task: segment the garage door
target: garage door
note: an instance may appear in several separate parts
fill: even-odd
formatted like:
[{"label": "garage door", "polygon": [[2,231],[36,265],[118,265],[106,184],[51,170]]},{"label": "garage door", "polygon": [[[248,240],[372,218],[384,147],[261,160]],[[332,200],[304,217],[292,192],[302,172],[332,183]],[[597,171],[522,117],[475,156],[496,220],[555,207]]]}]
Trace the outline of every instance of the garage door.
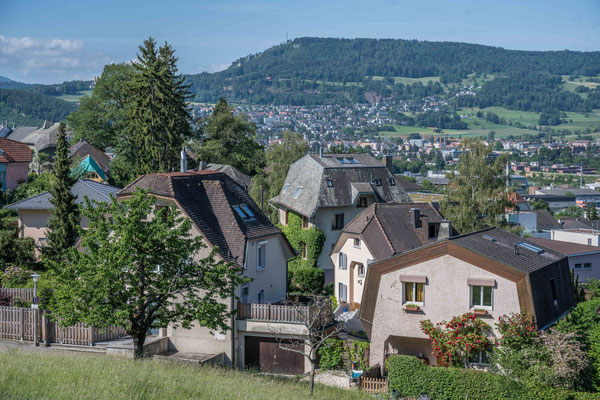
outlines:
[{"label": "garage door", "polygon": [[[245,356],[246,366],[258,369],[262,372],[282,374],[296,375],[304,373],[304,356],[299,353],[281,348],[280,343],[276,339],[265,337],[255,337],[245,336]],[[301,349],[301,345],[296,345],[289,342],[290,341],[280,342],[287,348]]]}]

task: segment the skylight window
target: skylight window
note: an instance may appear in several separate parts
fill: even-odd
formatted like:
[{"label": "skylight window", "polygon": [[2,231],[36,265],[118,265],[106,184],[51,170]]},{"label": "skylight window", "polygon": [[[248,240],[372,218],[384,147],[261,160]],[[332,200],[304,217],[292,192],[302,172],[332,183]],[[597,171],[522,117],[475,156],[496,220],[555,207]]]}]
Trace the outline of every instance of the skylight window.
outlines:
[{"label": "skylight window", "polygon": [[376,186],[381,186],[382,184],[381,179],[377,179],[379,178],[375,179],[374,178],[374,182]]},{"label": "skylight window", "polygon": [[347,163],[350,164],[360,164],[360,162],[352,157],[348,157],[347,159]]},{"label": "skylight window", "polygon": [[326,182],[327,187],[333,187],[333,183],[331,179],[327,179]]},{"label": "skylight window", "polygon": [[245,213],[247,215],[251,218],[255,216],[254,215],[250,208],[249,208],[247,204],[241,204],[241,207],[242,209]]},{"label": "skylight window", "polygon": [[233,207],[234,209],[241,218],[245,221],[247,221],[255,219],[253,212],[250,209],[246,204],[241,204],[239,205],[234,205]]},{"label": "skylight window", "polygon": [[395,186],[396,184],[396,182],[394,178],[389,178],[389,182],[390,186]]},{"label": "skylight window", "polygon": [[298,186],[295,192],[294,191],[293,199],[297,199],[301,193],[303,188],[302,186]]},{"label": "skylight window", "polygon": [[488,235],[482,235],[483,238],[490,241],[494,242],[497,240],[493,237]]},{"label": "skylight window", "polygon": [[338,157],[337,160],[342,164],[346,164],[348,163],[346,159],[342,157]]},{"label": "skylight window", "polygon": [[516,245],[517,246],[533,252],[540,254],[544,252],[544,250],[538,247],[528,243],[524,242],[521,242]]},{"label": "skylight window", "polygon": [[285,184],[282,189],[282,195],[284,192],[285,194],[288,189],[290,185],[291,184]]}]

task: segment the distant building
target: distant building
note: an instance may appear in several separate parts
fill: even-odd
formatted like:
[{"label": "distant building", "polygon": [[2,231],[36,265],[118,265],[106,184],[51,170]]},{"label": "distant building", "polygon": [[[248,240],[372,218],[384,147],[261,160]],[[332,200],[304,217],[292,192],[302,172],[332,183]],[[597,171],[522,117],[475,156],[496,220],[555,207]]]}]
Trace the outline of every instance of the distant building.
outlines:
[{"label": "distant building", "polygon": [[0,138],[0,190],[4,191],[16,188],[20,182],[26,181],[28,177],[29,165],[32,160],[32,152],[27,145],[5,138]]},{"label": "distant building", "polygon": [[43,153],[48,155],[49,157],[53,157],[56,149],[58,130],[59,124],[48,121],[45,121],[42,128],[38,129],[30,127],[23,127],[15,129],[8,137],[9,139],[26,144],[33,150],[33,160],[30,166],[32,170],[36,171],[39,169],[40,165],[39,155]]},{"label": "distant building", "polygon": [[558,230],[551,230],[551,239],[573,243],[576,243],[591,246],[600,246],[600,231],[591,229],[562,229]]},{"label": "distant building", "polygon": [[570,268],[578,278],[579,282],[584,283],[589,279],[600,279],[600,247],[548,239],[538,238],[531,238],[530,241],[537,244],[566,255],[568,259]]}]

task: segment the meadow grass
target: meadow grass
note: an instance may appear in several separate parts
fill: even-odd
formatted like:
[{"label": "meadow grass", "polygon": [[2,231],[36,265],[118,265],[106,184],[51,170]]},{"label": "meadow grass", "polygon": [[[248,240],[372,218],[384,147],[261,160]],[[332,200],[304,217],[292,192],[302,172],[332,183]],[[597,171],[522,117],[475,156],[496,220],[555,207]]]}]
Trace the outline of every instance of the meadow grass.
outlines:
[{"label": "meadow grass", "polygon": [[[24,399],[50,399],[54,400],[89,399],[109,400],[134,399],[251,399],[288,400],[308,398],[308,382],[290,378],[267,376],[254,373],[208,366],[186,365],[174,364],[151,360],[136,361],[110,357],[105,355],[73,354],[34,354],[10,351],[0,354],[0,396],[3,400]],[[316,384],[314,399],[366,399],[370,397],[359,391],[329,387]]]}]

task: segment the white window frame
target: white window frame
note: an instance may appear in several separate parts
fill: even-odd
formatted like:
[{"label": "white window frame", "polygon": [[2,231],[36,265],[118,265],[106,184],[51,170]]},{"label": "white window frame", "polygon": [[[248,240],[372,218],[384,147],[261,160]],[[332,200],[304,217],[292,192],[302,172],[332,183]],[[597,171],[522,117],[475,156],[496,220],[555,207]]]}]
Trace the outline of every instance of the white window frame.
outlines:
[{"label": "white window frame", "polygon": [[[362,278],[366,276],[366,268],[364,264],[362,263],[358,263],[357,266],[357,276],[360,278]],[[360,270],[362,266],[362,275],[360,271]]]},{"label": "white window frame", "polygon": [[341,252],[339,252],[338,257],[338,269],[343,270],[347,270],[347,256],[345,253]]},{"label": "white window frame", "polygon": [[[342,302],[347,302],[348,298],[348,286],[341,282],[339,282],[338,285],[338,299]],[[345,298],[342,298],[342,287],[345,288]]]},{"label": "white window frame", "polygon": [[[425,294],[425,283],[421,282],[402,282],[402,304],[414,304],[420,306],[424,306]],[[406,290],[405,288],[407,283],[412,283],[413,287],[413,299],[416,299],[416,287],[419,283],[423,285],[423,301],[421,302],[415,301],[405,300],[406,296]]]},{"label": "white window frame", "polygon": [[[257,290],[257,303],[260,304],[266,304],[265,291],[264,287],[263,289],[261,289]],[[262,296],[263,298],[261,303],[260,299],[260,295],[262,292]]]},{"label": "white window frame", "polygon": [[[480,309],[493,310],[494,302],[494,287],[492,286],[476,285],[469,285],[469,291],[470,309]],[[474,304],[473,293],[473,287],[480,287],[479,301],[483,304],[483,291],[485,287],[489,287],[491,290],[491,302],[490,300],[491,305],[490,306],[480,305],[476,305]]]},{"label": "white window frame", "polygon": [[354,248],[356,248],[360,249],[361,247],[361,242],[360,238],[354,238],[353,245]]},{"label": "white window frame", "polygon": [[[262,241],[264,242],[259,242],[257,249],[257,268],[256,266],[257,271],[261,271],[265,269],[266,269],[266,245],[268,241]],[[263,249],[262,254],[262,266],[261,263],[261,258],[260,254],[261,252],[261,248]]]}]

